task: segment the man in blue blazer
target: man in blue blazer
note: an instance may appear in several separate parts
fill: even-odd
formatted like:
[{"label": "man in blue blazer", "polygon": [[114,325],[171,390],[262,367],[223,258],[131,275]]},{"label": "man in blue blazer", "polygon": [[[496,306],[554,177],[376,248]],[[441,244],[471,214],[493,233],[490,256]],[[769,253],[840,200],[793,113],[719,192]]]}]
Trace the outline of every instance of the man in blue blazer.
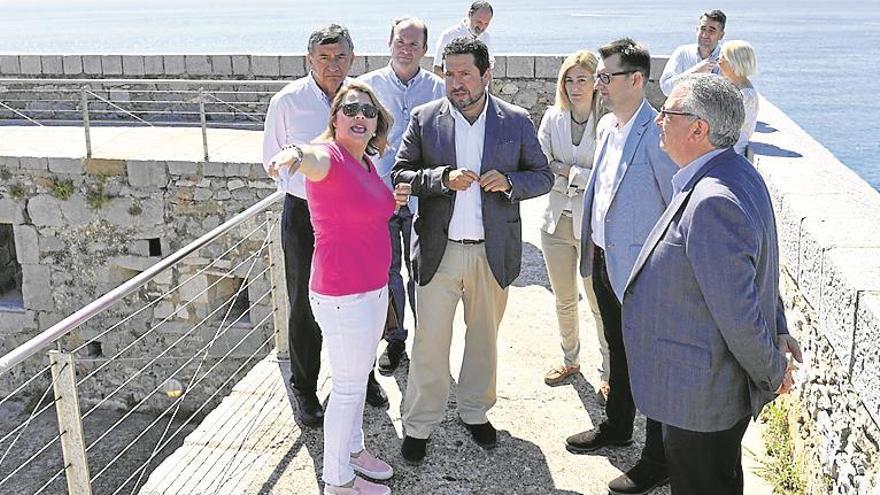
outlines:
[{"label": "man in blue blazer", "polygon": [[[672,192],[671,178],[678,168],[659,147],[659,131],[653,120],[656,113],[645,98],[644,93],[650,70],[650,54],[644,46],[628,38],[612,42],[598,49],[601,59],[597,69],[596,87],[611,112],[600,121],[597,131],[597,153],[585,193],[581,243],[581,274],[592,278],[608,345],[610,365],[609,376],[610,391],[606,403],[606,419],[597,428],[576,434],[566,440],[568,450],[574,453],[587,453],[602,447],[631,445],[635,408],[630,391],[627,362],[620,326],[620,307],[625,283],[645,239],[669,202]],[[644,493],[667,480],[660,425],[648,419],[645,446],[640,460],[633,468],[609,483],[611,493]]]},{"label": "man in blue blazer", "polygon": [[497,331],[507,302],[507,289],[520,272],[522,242],[519,202],[549,192],[554,178],[538,142],[535,128],[525,110],[494,98],[485,89],[491,77],[487,47],[480,41],[462,37],[451,42],[444,50],[446,97],[415,108],[391,173],[399,191],[405,183],[419,199],[419,209],[414,224],[413,250],[415,273],[417,322],[402,413],[405,435],[401,453],[408,462],[419,462],[424,458],[427,439],[445,414],[449,388],[449,354],[455,309],[463,301],[467,330],[464,356],[457,388],[458,414],[478,445],[489,449],[496,444],[496,431],[485,415],[496,401]]},{"label": "man in blue blazer", "polygon": [[740,444],[751,415],[756,417],[765,404],[792,387],[791,371],[783,352],[776,348],[777,333],[787,333],[777,285],[779,275],[777,233],[771,200],[764,182],[752,165],[732,150],[745,114],[739,90],[718,75],[687,76],[675,88],[656,119],[662,131],[661,146],[681,169],[674,177],[674,197],[644,244],[625,289],[623,303],[623,334],[630,367],[631,386],[636,405],[645,415],[661,422],[666,458],[673,494],[741,494],[743,490]]}]

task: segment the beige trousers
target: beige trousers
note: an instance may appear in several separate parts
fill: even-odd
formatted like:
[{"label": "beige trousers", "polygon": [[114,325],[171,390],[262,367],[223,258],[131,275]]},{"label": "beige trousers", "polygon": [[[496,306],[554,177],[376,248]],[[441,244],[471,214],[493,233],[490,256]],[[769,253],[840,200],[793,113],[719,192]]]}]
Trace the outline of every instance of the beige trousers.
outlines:
[{"label": "beige trousers", "polygon": [[579,297],[577,283],[580,277],[594,320],[599,343],[602,361],[601,368],[601,379],[608,382],[609,364],[608,348],[603,329],[597,301],[592,286],[591,278],[581,278],[578,274],[580,254],[580,241],[574,237],[572,216],[561,215],[553,234],[541,231],[542,248],[552,289],[556,300],[556,311],[565,365],[580,365],[580,347],[578,301]]},{"label": "beige trousers", "polygon": [[457,388],[457,400],[459,416],[467,424],[479,424],[487,421],[486,413],[496,402],[497,333],[506,305],[508,293],[506,288],[502,289],[492,274],[485,254],[485,244],[469,245],[449,242],[436,274],[426,286],[416,286],[416,302],[417,322],[403,407],[403,422],[406,436],[423,439],[428,438],[434,428],[444,417],[449,392],[450,374],[449,360],[455,311],[459,301],[463,301],[466,329],[464,354]]}]

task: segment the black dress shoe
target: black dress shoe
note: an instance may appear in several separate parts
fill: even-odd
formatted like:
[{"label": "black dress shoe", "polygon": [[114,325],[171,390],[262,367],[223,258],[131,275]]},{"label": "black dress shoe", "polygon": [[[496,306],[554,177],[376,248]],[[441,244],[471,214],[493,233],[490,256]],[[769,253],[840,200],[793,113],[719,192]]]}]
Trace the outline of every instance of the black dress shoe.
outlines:
[{"label": "black dress shoe", "polygon": [[571,436],[566,439],[566,449],[570,452],[576,454],[581,454],[588,453],[603,447],[612,446],[629,446],[632,442],[631,435],[627,436],[617,436],[609,433],[601,428],[585,431]]},{"label": "black dress shoe", "polygon": [[315,393],[308,394],[308,393],[303,394],[295,393],[293,395],[297,404],[296,419],[303,425],[313,427],[320,427],[323,425],[324,411]]},{"label": "black dress shoe", "polygon": [[480,446],[486,449],[490,449],[495,447],[497,443],[497,431],[488,421],[480,424],[471,424],[463,423],[466,428],[470,433],[475,442]]},{"label": "black dress shoe", "polygon": [[374,373],[371,372],[368,379],[366,398],[366,403],[374,407],[381,408],[387,407],[389,404],[387,397],[379,383],[376,380]]},{"label": "black dress shoe", "polygon": [[422,462],[426,454],[426,449],[427,439],[419,439],[405,435],[401,448],[401,454],[405,461],[412,464],[418,464]]},{"label": "black dress shoe", "polygon": [[656,487],[666,484],[669,480],[667,470],[665,465],[645,459],[641,459],[634,467],[625,473],[611,481],[608,485],[609,493],[616,495],[640,495],[648,493]]},{"label": "black dress shoe", "polygon": [[378,361],[378,370],[384,375],[389,375],[394,373],[398,367],[405,352],[405,341],[391,341],[388,344],[384,353],[380,357]]}]

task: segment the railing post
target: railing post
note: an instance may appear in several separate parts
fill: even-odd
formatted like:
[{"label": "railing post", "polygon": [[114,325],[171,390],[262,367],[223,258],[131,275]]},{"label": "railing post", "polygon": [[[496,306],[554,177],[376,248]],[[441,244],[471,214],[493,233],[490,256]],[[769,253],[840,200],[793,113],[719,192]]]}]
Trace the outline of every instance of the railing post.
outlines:
[{"label": "railing post", "polygon": [[207,132],[207,127],[205,107],[205,96],[204,87],[199,87],[199,109],[201,126],[204,157],[204,161],[209,161],[208,141]]},{"label": "railing post", "polygon": [[84,85],[81,89],[81,105],[83,125],[85,137],[86,153],[86,158],[91,158],[92,154],[92,150],[90,134],[90,124],[88,102],[88,95],[89,87]]},{"label": "railing post", "polygon": [[273,312],[273,320],[275,331],[275,341],[278,360],[284,360],[289,359],[288,335],[288,323],[289,305],[286,281],[286,276],[281,239],[279,213],[272,211],[266,211],[267,228],[273,229],[269,244],[270,277]]},{"label": "railing post", "polygon": [[61,437],[62,451],[69,494],[90,495],[92,492],[80,412],[76,387],[76,379],[73,355],[61,352],[57,350],[50,350],[49,355],[52,372],[56,411]]}]

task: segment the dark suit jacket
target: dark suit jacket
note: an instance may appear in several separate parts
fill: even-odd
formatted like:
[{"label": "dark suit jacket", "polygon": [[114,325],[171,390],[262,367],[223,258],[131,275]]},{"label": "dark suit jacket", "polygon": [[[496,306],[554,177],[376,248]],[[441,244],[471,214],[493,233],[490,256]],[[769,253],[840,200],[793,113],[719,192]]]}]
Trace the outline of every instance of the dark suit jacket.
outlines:
[{"label": "dark suit jacket", "polygon": [[[508,176],[513,186],[510,198],[503,192],[481,192],[486,252],[491,271],[501,287],[509,286],[521,271],[521,227],[519,201],[548,193],[552,186],[553,177],[538,141],[534,126],[525,110],[488,95],[481,174],[494,169]],[[403,138],[392,173],[394,183],[405,182],[412,184],[412,194],[419,198],[418,212],[414,222],[413,251],[415,278],[419,285],[426,285],[436,273],[445,251],[456,193],[443,185],[443,176],[456,167],[454,124],[450,100],[443,98],[416,108]]]},{"label": "dark suit jacket", "polygon": [[705,432],[726,430],[750,414],[757,416],[763,406],[773,399],[785,373],[786,360],[775,344],[776,333],[786,333],[778,287],[779,274],[777,232],[771,200],[764,181],[752,165],[729,148],[706,163],[672,200],[648,237],[638,257],[625,290],[622,311],[623,334],[634,401],[639,410],[652,419],[687,430]]}]

